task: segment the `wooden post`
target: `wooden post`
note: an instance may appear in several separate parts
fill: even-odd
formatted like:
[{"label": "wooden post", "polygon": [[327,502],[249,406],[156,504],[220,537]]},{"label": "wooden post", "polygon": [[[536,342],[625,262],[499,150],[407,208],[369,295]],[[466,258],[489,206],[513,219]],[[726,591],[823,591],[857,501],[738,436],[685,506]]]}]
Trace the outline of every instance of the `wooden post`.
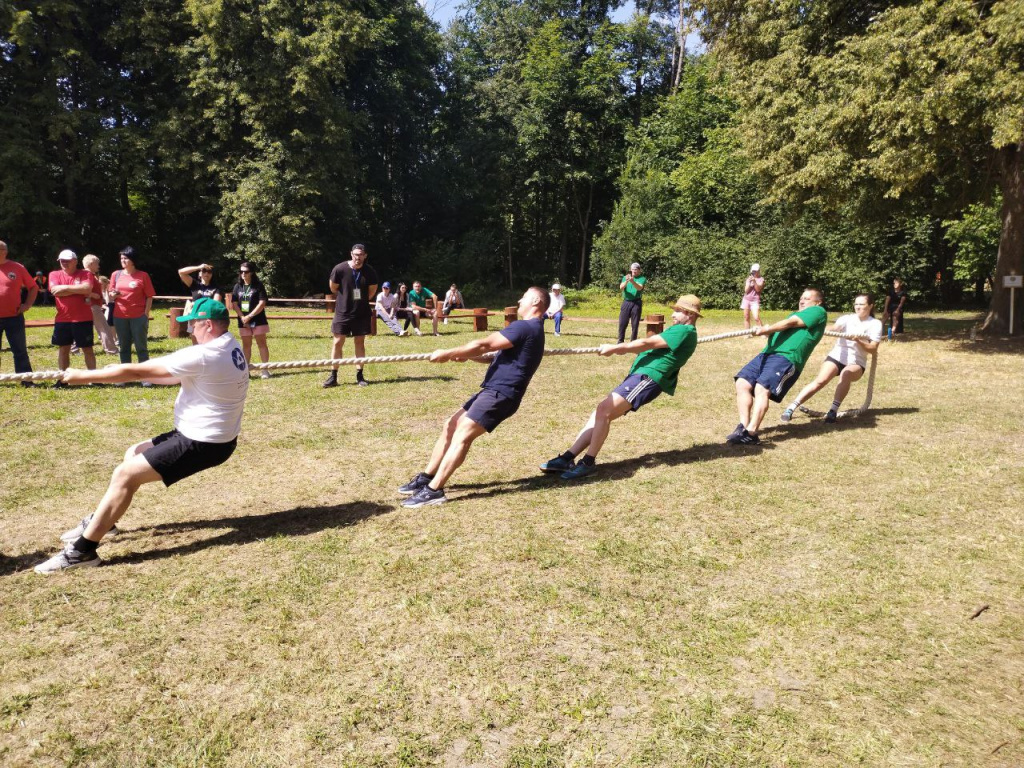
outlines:
[{"label": "wooden post", "polygon": [[187,324],[178,322],[177,318],[181,317],[184,313],[183,307],[172,307],[169,311],[170,324],[169,326],[168,337],[173,339],[182,338],[187,335],[186,330]]},{"label": "wooden post", "polygon": [[486,308],[475,308],[472,310],[473,314],[473,331],[488,331],[488,317]]},{"label": "wooden post", "polygon": [[371,311],[370,324],[370,335],[373,336],[377,335],[377,323],[378,319],[377,315],[375,311]]},{"label": "wooden post", "polygon": [[335,310],[336,298],[334,294],[327,293],[329,294],[325,294],[325,299],[326,309],[329,314],[333,314]]},{"label": "wooden post", "polygon": [[504,327],[508,327],[509,325],[517,320],[518,312],[518,306],[504,307],[504,319],[505,323]]},{"label": "wooden post", "polygon": [[646,336],[649,337],[661,334],[664,330],[664,315],[660,314],[649,314],[646,318]]}]

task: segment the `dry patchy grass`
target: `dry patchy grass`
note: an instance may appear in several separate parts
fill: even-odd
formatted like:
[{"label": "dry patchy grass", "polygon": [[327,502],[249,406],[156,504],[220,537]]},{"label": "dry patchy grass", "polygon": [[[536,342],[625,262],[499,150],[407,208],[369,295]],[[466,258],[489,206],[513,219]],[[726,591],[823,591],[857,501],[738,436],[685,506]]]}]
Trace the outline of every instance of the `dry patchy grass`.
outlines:
[{"label": "dry patchy grass", "polygon": [[[910,318],[907,341],[883,347],[873,410],[830,428],[802,416],[783,426],[773,405],[761,450],[728,448],[722,440],[736,423],[731,376],[760,346],[751,340],[702,345],[681,376],[679,391],[614,425],[597,478],[572,486],[539,474],[536,464],[568,446],[592,405],[623,377],[628,358],[554,357],[544,362],[517,417],[477,444],[449,489],[451,504],[422,511],[401,510],[394,488],[423,466],[442,418],[476,390],[482,366],[409,364],[370,369],[371,387],[320,390],[321,373],[291,372],[253,383],[240,447],[229,463],[174,488],[144,488],[124,521],[125,534],[102,547],[105,567],[43,579],[25,569],[55,549],[57,535],[93,507],[126,445],[169,428],[173,390],[2,390],[4,435],[0,466],[0,763],[11,766],[652,766],[1012,766],[1024,764],[1022,510],[1021,344],[1004,341],[967,343],[968,314]],[[326,356],[326,322],[275,322],[270,349],[277,360]],[[569,321],[559,346],[591,346],[615,327]],[[369,343],[370,354],[431,350],[434,339],[379,337]],[[47,330],[29,332],[37,368],[51,367]],[[700,323],[704,334],[737,328],[737,313],[722,312]],[[445,328],[445,346],[469,339],[466,324]],[[156,354],[181,345],[156,338]]]}]

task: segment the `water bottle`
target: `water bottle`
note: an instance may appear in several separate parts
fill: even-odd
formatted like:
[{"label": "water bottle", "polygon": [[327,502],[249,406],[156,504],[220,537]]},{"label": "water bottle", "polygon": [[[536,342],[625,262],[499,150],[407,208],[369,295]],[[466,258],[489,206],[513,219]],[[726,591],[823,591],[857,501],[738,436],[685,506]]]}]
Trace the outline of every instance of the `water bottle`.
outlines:
[{"label": "water bottle", "polygon": [[890,325],[888,329],[888,340],[891,341],[893,340],[893,327],[890,323]]}]

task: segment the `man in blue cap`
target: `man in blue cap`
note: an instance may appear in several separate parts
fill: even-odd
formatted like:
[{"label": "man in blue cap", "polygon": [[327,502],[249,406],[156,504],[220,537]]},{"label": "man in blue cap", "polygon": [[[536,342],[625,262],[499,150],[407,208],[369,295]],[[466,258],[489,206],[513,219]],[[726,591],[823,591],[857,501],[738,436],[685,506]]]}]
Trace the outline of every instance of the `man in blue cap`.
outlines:
[{"label": "man in blue cap", "polygon": [[49,574],[73,568],[99,565],[101,561],[96,550],[103,536],[117,534],[116,524],[128,508],[136,491],[146,483],[161,481],[167,486],[226,461],[235,450],[249,383],[248,367],[241,347],[229,330],[230,318],[225,304],[210,298],[201,298],[194,303],[190,313],[177,319],[179,323],[192,322],[197,345],[187,347],[165,356],[140,363],[115,365],[99,370],[69,369],[63,372],[63,382],[69,385],[150,381],[155,384],[181,386],[174,407],[174,430],[132,446],[126,451],[123,462],[115,468],[107,491],[94,512],[60,537],[67,544],[63,550],[35,568],[37,573]]},{"label": "man in blue cap", "polygon": [[385,281],[381,287],[381,292],[377,294],[376,299],[375,310],[378,317],[381,320],[398,336],[404,336],[405,332],[397,320],[398,298],[392,291],[390,282]]}]

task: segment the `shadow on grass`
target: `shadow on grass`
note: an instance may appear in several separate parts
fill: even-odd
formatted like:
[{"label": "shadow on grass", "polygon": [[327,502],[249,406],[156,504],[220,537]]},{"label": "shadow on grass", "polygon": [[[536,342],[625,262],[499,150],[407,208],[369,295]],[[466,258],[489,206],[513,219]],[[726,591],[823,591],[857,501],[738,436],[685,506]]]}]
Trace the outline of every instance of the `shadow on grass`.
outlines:
[{"label": "shadow on grass", "polygon": [[57,549],[53,549],[48,551],[38,550],[38,551],[17,556],[10,556],[0,553],[0,577],[9,575],[28,570],[42,562],[54,553]]},{"label": "shadow on grass", "polygon": [[141,533],[160,534],[179,534],[205,530],[230,529],[214,537],[166,548],[130,553],[104,560],[107,565],[132,564],[189,554],[213,547],[241,545],[276,536],[304,536],[324,530],[349,527],[376,516],[394,511],[396,506],[365,502],[354,502],[342,505],[314,507],[300,507],[265,514],[156,524],[127,531],[117,541],[134,541]]},{"label": "shadow on grass", "polygon": [[[722,459],[743,459],[774,449],[776,444],[793,439],[804,439],[830,432],[842,432],[875,427],[879,416],[901,415],[918,412],[918,408],[888,408],[872,410],[858,417],[845,418],[834,424],[826,424],[820,419],[802,423],[792,423],[764,429],[760,434],[766,439],[756,446],[730,445],[724,442],[698,444],[686,449],[676,449],[646,454],[638,457],[599,464],[599,472],[579,482],[585,483],[626,479],[634,475],[641,468],[672,467],[684,464]],[[516,491],[525,492],[548,490],[554,485],[561,484],[559,476],[553,473],[547,475],[539,474],[512,480],[472,484],[456,484],[451,487],[458,491],[469,490],[467,494],[459,493],[454,498],[458,500],[485,498]]]}]

